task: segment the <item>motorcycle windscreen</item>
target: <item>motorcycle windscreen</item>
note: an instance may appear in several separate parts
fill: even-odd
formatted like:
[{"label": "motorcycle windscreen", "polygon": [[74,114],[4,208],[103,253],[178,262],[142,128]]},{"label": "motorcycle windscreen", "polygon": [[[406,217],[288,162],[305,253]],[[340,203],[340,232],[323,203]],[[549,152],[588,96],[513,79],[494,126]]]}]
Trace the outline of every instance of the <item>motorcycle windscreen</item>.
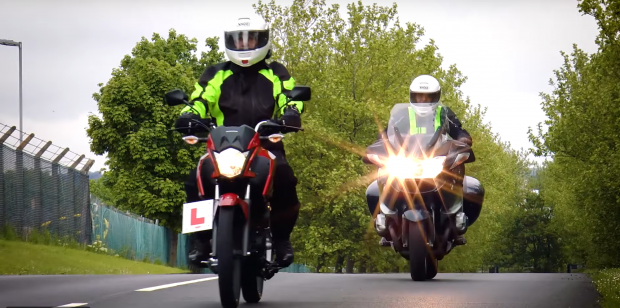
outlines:
[{"label": "motorcycle windscreen", "polygon": [[403,104],[397,104],[392,108],[388,125],[387,134],[388,140],[394,149],[396,154],[419,157],[423,155],[429,156],[429,151],[439,144],[447,139],[445,125],[440,125],[446,123],[446,112],[437,113],[435,107],[424,112],[417,112],[407,103]]}]

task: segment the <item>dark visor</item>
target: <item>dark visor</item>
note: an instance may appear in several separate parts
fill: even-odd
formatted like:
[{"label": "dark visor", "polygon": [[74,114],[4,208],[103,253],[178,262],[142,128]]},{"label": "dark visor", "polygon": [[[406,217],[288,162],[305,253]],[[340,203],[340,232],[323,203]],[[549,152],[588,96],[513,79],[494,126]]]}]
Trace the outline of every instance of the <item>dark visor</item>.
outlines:
[{"label": "dark visor", "polygon": [[225,47],[230,50],[239,51],[252,50],[260,48],[266,46],[269,40],[269,32],[265,30],[264,31],[254,30],[244,30],[240,31],[235,31],[225,32],[224,36],[225,38]]},{"label": "dark visor", "polygon": [[438,92],[434,92],[436,93],[410,93],[410,101],[414,103],[418,103],[417,98],[416,99],[417,94],[426,94],[430,97],[431,101],[429,102],[422,102],[425,103],[435,103],[439,101],[440,93]]}]

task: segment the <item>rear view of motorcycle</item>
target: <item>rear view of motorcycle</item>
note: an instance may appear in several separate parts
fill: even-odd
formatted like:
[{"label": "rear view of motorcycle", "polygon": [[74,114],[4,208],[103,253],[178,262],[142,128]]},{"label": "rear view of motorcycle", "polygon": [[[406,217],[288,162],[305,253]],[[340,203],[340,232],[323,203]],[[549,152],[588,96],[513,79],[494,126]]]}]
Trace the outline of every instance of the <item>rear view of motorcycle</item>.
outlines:
[{"label": "rear view of motorcycle", "polygon": [[[275,167],[275,156],[261,146],[261,140],[267,140],[274,143],[280,142],[285,136],[280,132],[284,127],[289,131],[298,131],[303,129],[283,125],[276,119],[269,121],[262,121],[253,128],[246,125],[238,126],[209,126],[199,120],[194,120],[195,126],[208,133],[208,137],[184,136],[183,140],[188,144],[206,143],[206,154],[201,157],[198,163],[197,176],[199,193],[202,201],[183,204],[182,234],[196,233],[208,237],[206,242],[210,252],[210,258],[201,262],[218,275],[219,292],[222,306],[226,308],[238,306],[241,292],[246,302],[255,303],[261,301],[263,290],[263,283],[274,276],[280,268],[273,260],[274,250],[271,245],[270,216],[269,200],[272,194],[272,186]],[[187,95],[179,89],[166,93],[166,103],[171,106],[184,105],[190,106]],[[296,86],[289,94],[288,101],[306,101],[311,99],[311,89],[305,86]],[[205,196],[215,196],[208,200]]]},{"label": "rear view of motorcycle", "polygon": [[367,189],[366,195],[369,208],[374,215],[376,232],[387,240],[383,245],[390,245],[396,252],[409,261],[411,280],[418,281],[434,278],[438,271],[438,262],[453,249],[456,236],[464,234],[471,222],[466,214],[468,207],[480,209],[484,190],[476,179],[464,175],[464,164],[475,160],[471,147],[449,137],[447,113],[441,111],[442,105],[438,103],[435,112],[417,113],[407,103],[396,105],[392,108],[387,130],[387,136],[367,148],[364,162],[378,166],[378,177]]}]

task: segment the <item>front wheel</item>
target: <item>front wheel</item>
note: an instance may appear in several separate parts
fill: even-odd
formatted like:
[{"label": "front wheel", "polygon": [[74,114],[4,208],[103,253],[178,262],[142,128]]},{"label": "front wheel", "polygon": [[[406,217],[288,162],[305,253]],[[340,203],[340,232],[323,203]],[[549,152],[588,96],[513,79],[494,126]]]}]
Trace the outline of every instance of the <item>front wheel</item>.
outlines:
[{"label": "front wheel", "polygon": [[220,207],[219,209],[216,242],[217,247],[216,250],[218,261],[218,274],[219,290],[221,303],[224,308],[236,308],[239,302],[241,287],[242,261],[241,256],[234,254],[234,250],[241,250],[242,228],[235,226],[235,207]]},{"label": "front wheel", "polygon": [[[242,290],[245,301],[249,303],[257,303],[261,300],[263,292],[264,282],[263,267],[264,269],[263,260],[260,256],[256,256],[244,263],[244,271],[242,281]],[[272,262],[273,260],[273,248],[271,242],[271,238],[266,230],[266,237],[264,241],[265,246],[263,248],[265,261]]]},{"label": "front wheel", "polygon": [[427,255],[426,272],[426,279],[432,279],[437,275],[438,271],[438,261],[433,255],[429,254]]},{"label": "front wheel", "polygon": [[412,280],[417,281],[422,281],[427,279],[427,267],[429,255],[427,248],[426,238],[424,230],[424,222],[417,222],[419,223],[410,222],[408,228],[408,238],[409,260],[410,272]]}]

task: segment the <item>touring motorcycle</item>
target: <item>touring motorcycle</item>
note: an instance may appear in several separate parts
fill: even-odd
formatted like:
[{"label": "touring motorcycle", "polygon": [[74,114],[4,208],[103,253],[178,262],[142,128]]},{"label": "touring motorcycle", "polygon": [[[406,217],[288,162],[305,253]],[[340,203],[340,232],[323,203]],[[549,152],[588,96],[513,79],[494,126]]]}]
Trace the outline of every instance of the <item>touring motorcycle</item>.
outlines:
[{"label": "touring motorcycle", "polygon": [[[463,176],[465,163],[474,162],[475,158],[471,147],[449,137],[447,112],[416,113],[407,102],[393,106],[391,111],[386,134],[382,134],[382,139],[367,147],[364,163],[378,165],[378,178],[369,185],[366,192],[367,203],[375,219],[375,228],[378,235],[384,237],[387,241],[381,242],[383,246],[391,245],[393,250],[409,261],[411,280],[418,281],[435,278],[438,262],[453,249],[456,236],[464,234],[471,223],[463,210],[471,201],[463,199],[463,190],[480,198],[483,193],[482,187],[476,179]],[[472,206],[479,209],[482,203],[477,203]],[[437,108],[444,107],[438,103]]]},{"label": "touring motorcycle", "polygon": [[[280,132],[285,128],[289,131],[300,131],[304,129],[282,125],[278,119],[258,123],[255,128],[246,125],[236,126],[224,126],[206,125],[204,121],[194,120],[195,125],[208,133],[208,137],[184,136],[183,140],[188,144],[206,143],[206,154],[199,159],[197,171],[197,181],[199,193],[203,201],[183,204],[183,234],[198,232],[209,237],[210,259],[199,261],[218,275],[220,299],[222,307],[238,307],[241,290],[246,302],[253,303],[259,302],[262,296],[264,281],[269,280],[281,269],[273,259],[274,252],[270,228],[270,206],[268,201],[272,195],[275,166],[275,156],[261,146],[261,140],[268,140],[273,143],[280,142],[285,136]],[[166,103],[171,106],[184,104],[193,108],[188,102],[187,94],[180,90],[174,90],[166,94]],[[306,101],[311,99],[311,89],[306,86],[296,86],[287,97],[288,101]],[[208,187],[214,187],[215,192],[207,192]],[[213,199],[204,200],[207,195],[214,195]]]}]

